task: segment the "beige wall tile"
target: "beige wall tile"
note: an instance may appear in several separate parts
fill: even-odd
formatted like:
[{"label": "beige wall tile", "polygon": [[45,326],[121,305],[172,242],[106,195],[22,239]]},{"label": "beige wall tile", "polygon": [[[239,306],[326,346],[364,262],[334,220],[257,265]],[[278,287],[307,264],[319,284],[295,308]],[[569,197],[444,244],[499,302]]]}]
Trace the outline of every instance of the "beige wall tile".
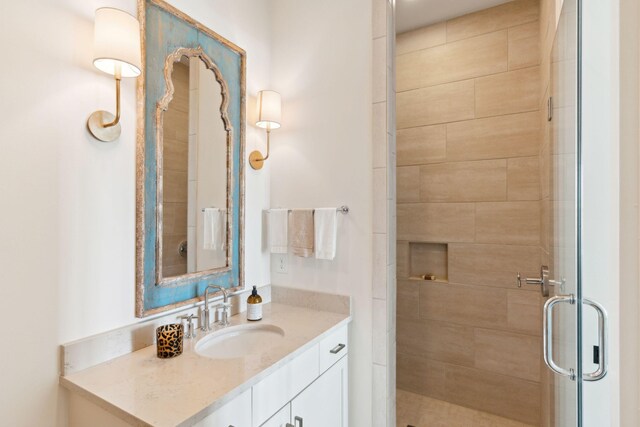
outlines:
[{"label": "beige wall tile", "polygon": [[482,201],[505,201],[507,196],[507,162],[503,159],[497,160],[488,160],[434,164],[420,167],[420,200],[424,202],[459,202]]},{"label": "beige wall tile", "polygon": [[397,279],[408,278],[410,273],[410,264],[409,241],[403,241],[397,240],[396,257]]},{"label": "beige wall tile", "polygon": [[[162,243],[163,247],[163,258],[162,256],[163,270],[165,265],[168,267],[178,265],[187,267],[187,259],[179,254],[178,249],[181,242],[187,239],[186,228],[183,234],[169,234],[163,235],[163,239]],[[163,277],[168,277],[168,272],[163,272]]]},{"label": "beige wall tile", "polygon": [[397,208],[397,237],[401,240],[441,242],[469,242],[474,240],[474,205],[470,203],[421,203],[419,204],[399,204]]},{"label": "beige wall tile", "polygon": [[548,198],[541,200],[541,243],[540,245],[543,250],[549,251],[552,239],[553,238],[551,225],[553,220],[552,215],[551,204],[550,200]]},{"label": "beige wall tile", "polygon": [[163,116],[163,138],[169,138],[185,142],[188,141],[189,129],[189,117],[188,112],[175,109],[171,109],[171,105],[170,107]]},{"label": "beige wall tile", "polygon": [[533,425],[539,425],[541,402],[540,403],[541,392],[539,383],[477,369],[446,364],[446,392],[447,400],[468,407],[484,411]]},{"label": "beige wall tile", "polygon": [[485,202],[476,204],[476,242],[521,245],[540,245],[540,202]]},{"label": "beige wall tile", "polygon": [[163,170],[173,170],[186,172],[188,169],[188,142],[185,140],[178,140],[170,138],[164,138],[163,143]]},{"label": "beige wall tile", "polygon": [[446,41],[446,24],[444,22],[402,33],[397,35],[396,40],[396,54],[401,55],[406,53],[429,48],[444,44]]},{"label": "beige wall tile", "polygon": [[505,4],[466,15],[447,21],[447,42],[458,40],[531,22],[538,20],[538,0],[516,0]]},{"label": "beige wall tile", "polygon": [[397,315],[398,319],[402,318],[419,319],[419,290],[420,282],[409,280],[397,280]]},{"label": "beige wall tile", "polygon": [[387,31],[387,6],[388,0],[373,0],[372,4],[373,8],[373,20],[372,18],[373,37],[376,38],[386,35]]},{"label": "beige wall tile", "polygon": [[446,149],[446,125],[434,125],[403,129],[397,131],[397,162],[398,166],[423,164],[441,161],[445,160],[447,154]]},{"label": "beige wall tile", "polygon": [[531,67],[476,79],[475,89],[476,117],[485,117],[539,110],[539,78],[540,72],[539,67]]},{"label": "beige wall tile", "polygon": [[397,167],[396,171],[397,189],[397,203],[420,202],[420,166],[406,166],[404,167]]},{"label": "beige wall tile", "polygon": [[387,172],[386,168],[376,168],[373,172],[374,193],[373,197],[374,207],[373,230],[376,233],[386,233],[387,229],[387,190],[386,192],[387,184]]},{"label": "beige wall tile", "polygon": [[186,274],[187,272],[187,266],[186,262],[182,264],[172,265],[163,266],[163,277],[171,277]]},{"label": "beige wall tile", "polygon": [[508,200],[540,200],[540,180],[539,157],[534,155],[534,157],[516,158],[509,159],[507,168],[508,172]]},{"label": "beige wall tile", "polygon": [[373,104],[373,133],[372,137],[373,141],[373,168],[385,167],[387,163],[387,137],[388,137],[386,120],[387,116],[387,102],[381,102],[379,103]]},{"label": "beige wall tile", "polygon": [[420,284],[420,317],[424,319],[442,321],[471,326],[505,328],[507,324],[507,291],[503,289],[480,286],[450,284],[443,284],[425,281]]},{"label": "beige wall tile", "polygon": [[550,153],[550,143],[547,138],[547,143],[541,147],[540,156],[540,176],[541,198],[547,198],[550,196],[551,192],[552,174],[551,176],[552,167],[551,163],[553,159]]},{"label": "beige wall tile", "polygon": [[474,367],[474,328],[435,321],[398,318],[397,329],[397,348],[401,353],[424,357],[428,359]]},{"label": "beige wall tile", "polygon": [[373,56],[372,60],[373,66],[373,83],[372,98],[374,103],[385,101],[387,93],[387,70],[388,70],[386,62],[387,58],[387,40],[385,36],[373,40]]},{"label": "beige wall tile", "polygon": [[519,271],[524,276],[533,277],[539,273],[540,263],[540,254],[538,246],[527,246],[463,243],[450,243],[449,248],[449,281],[455,283],[511,288],[515,286],[516,276]]},{"label": "beige wall tile", "polygon": [[445,382],[446,372],[445,370],[446,366],[443,362],[432,361],[422,357],[414,356],[398,352],[397,357],[397,384],[399,389],[410,391],[435,398],[444,400],[446,397]]},{"label": "beige wall tile", "polygon": [[483,329],[475,329],[475,367],[485,370],[533,381],[540,381],[540,363],[542,346],[540,337],[495,330]]},{"label": "beige wall tile", "polygon": [[508,71],[508,52],[507,31],[503,30],[431,48],[408,53],[397,57],[397,88],[399,92],[450,82],[463,80]]},{"label": "beige wall tile", "polygon": [[163,202],[187,202],[188,196],[188,187],[187,180],[188,176],[186,171],[182,172],[169,170],[163,172]]},{"label": "beige wall tile", "polygon": [[539,21],[532,22],[508,29],[508,56],[509,70],[513,70],[523,68],[540,65],[540,51],[539,46],[540,42],[539,31]]},{"label": "beige wall tile", "polygon": [[187,214],[188,210],[187,203],[179,203],[165,202],[163,205],[163,233],[168,234],[182,234],[186,235],[187,231]]},{"label": "beige wall tile", "polygon": [[[510,330],[519,331],[540,336],[542,323],[542,304],[541,295],[538,290],[516,289],[512,289],[508,291],[507,299],[508,309],[508,325]],[[532,277],[538,277],[539,273],[538,274]]]},{"label": "beige wall tile", "polygon": [[479,119],[446,124],[446,147],[448,160],[467,160],[530,156],[537,155],[539,150],[540,121],[538,111]]},{"label": "beige wall tile", "polygon": [[432,87],[413,90],[397,94],[397,125],[398,129],[443,123],[462,120],[474,119],[474,84],[473,80],[458,82],[445,84]]},{"label": "beige wall tile", "polygon": [[385,299],[387,294],[387,259],[387,234],[381,234],[375,233],[373,236],[373,277],[372,282],[373,298]]}]

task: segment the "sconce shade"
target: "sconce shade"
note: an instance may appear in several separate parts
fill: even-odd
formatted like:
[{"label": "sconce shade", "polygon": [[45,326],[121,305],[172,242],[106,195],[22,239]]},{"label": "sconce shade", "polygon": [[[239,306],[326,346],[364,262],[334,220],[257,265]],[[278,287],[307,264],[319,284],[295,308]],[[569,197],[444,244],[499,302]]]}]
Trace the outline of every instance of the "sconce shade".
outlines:
[{"label": "sconce shade", "polygon": [[261,128],[265,128],[270,130],[280,128],[281,124],[281,95],[277,92],[269,90],[263,90],[258,93],[257,104],[258,113],[257,115],[258,119],[255,125]]},{"label": "sconce shade", "polygon": [[100,70],[108,74],[125,77],[136,77],[141,74],[140,28],[138,20],[129,14],[121,10],[113,8],[101,8],[96,10],[95,15],[94,40],[94,65]]}]

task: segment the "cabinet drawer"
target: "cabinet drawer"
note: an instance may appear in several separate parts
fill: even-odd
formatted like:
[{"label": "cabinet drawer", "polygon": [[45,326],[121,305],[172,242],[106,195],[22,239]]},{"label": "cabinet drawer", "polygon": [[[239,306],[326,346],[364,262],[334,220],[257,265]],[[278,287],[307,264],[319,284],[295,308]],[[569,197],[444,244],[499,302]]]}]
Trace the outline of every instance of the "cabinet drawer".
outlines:
[{"label": "cabinet drawer", "polygon": [[292,405],[288,404],[279,411],[267,421],[259,427],[286,427],[291,421],[291,406]]},{"label": "cabinet drawer", "polygon": [[320,373],[325,371],[339,360],[346,354],[348,353],[348,325],[345,325],[327,337],[320,342]]},{"label": "cabinet drawer", "polygon": [[248,408],[251,408],[251,390],[247,390],[233,400],[229,402],[215,412],[196,424],[195,427],[249,427],[251,424],[251,416]]},{"label": "cabinet drawer", "polygon": [[300,392],[317,378],[319,374],[319,344],[317,344],[292,360],[287,364],[261,381],[252,388],[253,392],[253,426],[256,427],[261,425],[296,396]]}]

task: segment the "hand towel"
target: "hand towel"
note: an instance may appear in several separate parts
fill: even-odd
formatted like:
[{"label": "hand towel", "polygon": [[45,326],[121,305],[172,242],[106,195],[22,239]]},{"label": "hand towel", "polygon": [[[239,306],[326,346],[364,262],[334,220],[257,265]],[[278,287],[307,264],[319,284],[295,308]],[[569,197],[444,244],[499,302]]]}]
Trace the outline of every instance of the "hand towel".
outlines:
[{"label": "hand towel", "polygon": [[203,229],[203,250],[226,250],[226,209],[212,208],[204,208]]},{"label": "hand towel", "polygon": [[317,259],[334,260],[336,252],[337,230],[337,208],[321,208],[319,209],[315,209],[314,216],[314,232],[315,258]]},{"label": "hand towel", "polygon": [[312,257],[314,250],[314,225],[313,210],[309,209],[302,209],[298,210],[293,210],[289,215],[289,245],[291,248],[293,254],[300,257]]},{"label": "hand towel", "polygon": [[270,252],[276,254],[286,254],[288,251],[288,232],[287,228],[288,224],[288,209],[271,209],[267,215],[268,225],[268,236]]}]

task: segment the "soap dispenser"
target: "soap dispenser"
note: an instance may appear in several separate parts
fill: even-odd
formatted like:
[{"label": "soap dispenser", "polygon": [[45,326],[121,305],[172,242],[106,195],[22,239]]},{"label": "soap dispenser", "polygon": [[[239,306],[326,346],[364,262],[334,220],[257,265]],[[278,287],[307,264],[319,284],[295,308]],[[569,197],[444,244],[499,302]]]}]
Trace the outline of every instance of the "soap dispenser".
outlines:
[{"label": "soap dispenser", "polygon": [[258,294],[257,287],[253,286],[252,292],[247,301],[247,320],[252,321],[258,321],[262,319],[262,297]]}]

